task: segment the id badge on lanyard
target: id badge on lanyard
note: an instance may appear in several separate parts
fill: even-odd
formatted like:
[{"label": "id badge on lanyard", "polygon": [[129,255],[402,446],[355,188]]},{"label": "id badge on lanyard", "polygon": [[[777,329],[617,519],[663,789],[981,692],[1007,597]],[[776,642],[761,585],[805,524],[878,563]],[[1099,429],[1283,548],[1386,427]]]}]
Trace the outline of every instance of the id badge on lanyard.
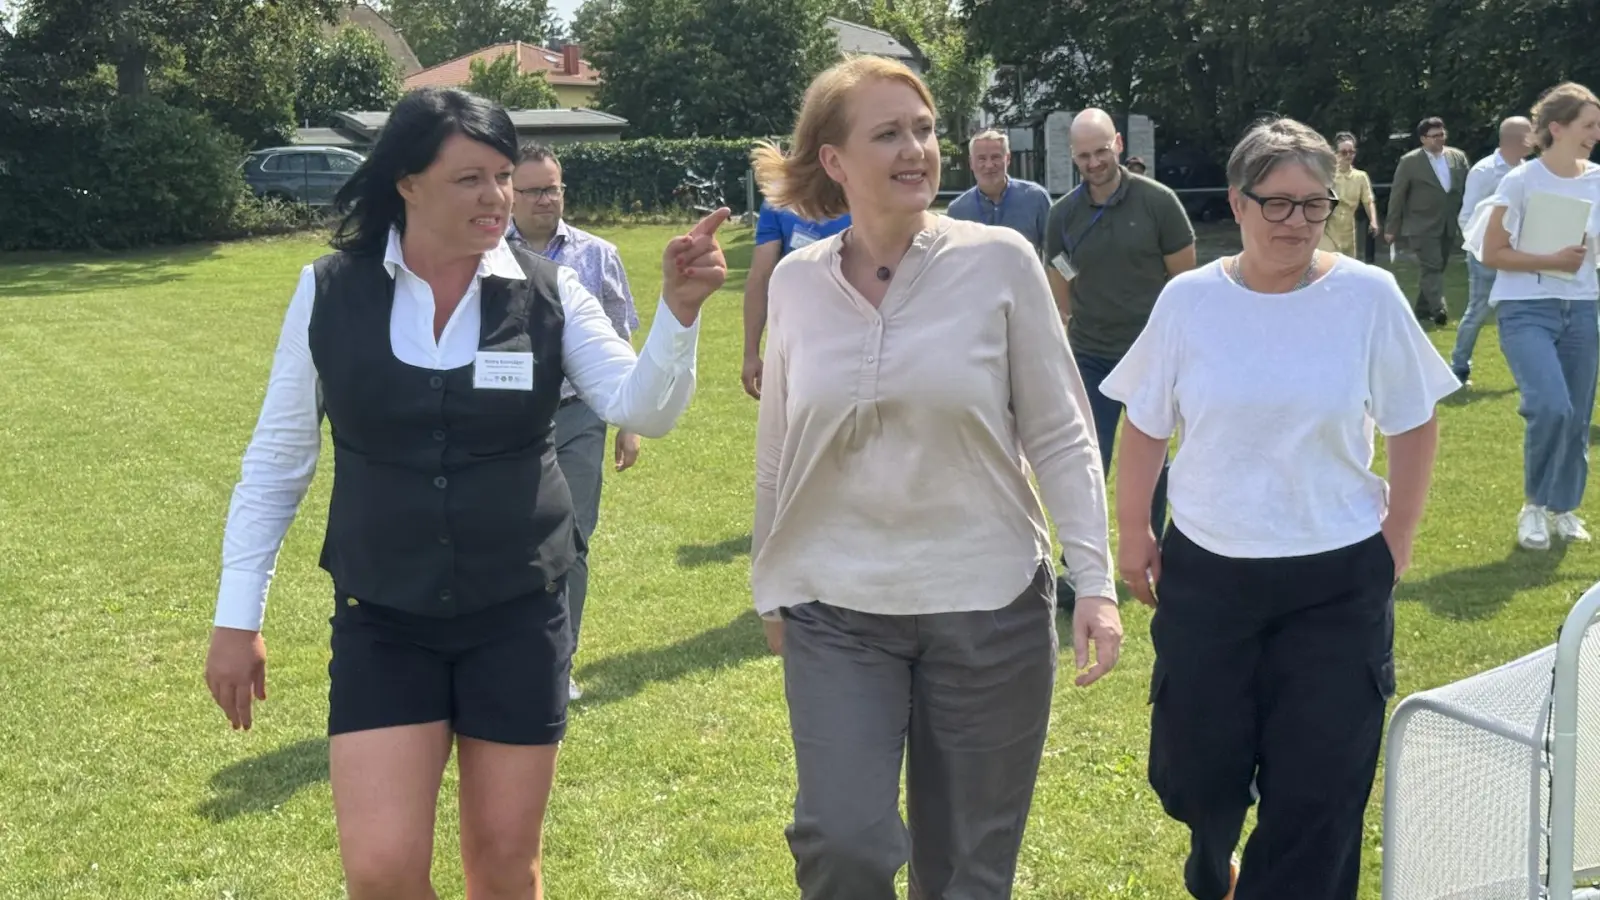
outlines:
[{"label": "id badge on lanyard", "polygon": [[[1070,238],[1064,224],[1062,238],[1064,252],[1053,259],[1052,263],[1069,282],[1078,273],[1072,262],[1073,257],[1104,214],[1108,206],[1103,204],[1096,211],[1089,223],[1079,235],[1076,241]],[[1077,190],[1082,191],[1084,187],[1081,182]]]}]

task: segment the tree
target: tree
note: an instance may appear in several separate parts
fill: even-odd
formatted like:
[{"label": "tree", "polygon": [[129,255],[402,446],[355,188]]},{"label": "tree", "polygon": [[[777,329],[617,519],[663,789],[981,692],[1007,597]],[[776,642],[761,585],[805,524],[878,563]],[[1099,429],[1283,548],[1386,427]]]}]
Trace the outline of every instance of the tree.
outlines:
[{"label": "tree", "polygon": [[423,66],[431,66],[500,43],[519,41],[535,44],[542,43],[548,7],[547,0],[388,0],[387,8],[390,19],[404,35]]},{"label": "tree", "polygon": [[103,63],[115,67],[119,95],[136,96],[149,92],[152,69],[164,65],[177,65],[185,71],[194,72],[194,60],[217,55],[220,46],[249,55],[262,46],[280,47],[285,40],[300,38],[300,29],[317,20],[332,22],[340,0],[287,0],[265,5],[250,0],[27,0],[20,13],[18,33],[37,51],[57,56],[85,75]]},{"label": "tree", "polygon": [[969,134],[972,117],[977,112],[992,68],[986,58],[969,48],[964,25],[958,18],[949,0],[832,0],[832,11],[838,18],[888,32],[921,56],[927,63],[924,79],[935,101],[943,132],[957,144],[964,143]]},{"label": "tree", "polygon": [[567,44],[573,42],[566,24],[555,10],[547,10],[541,29],[545,48],[554,51],[559,51]]},{"label": "tree", "polygon": [[570,34],[573,42],[587,45],[593,42],[614,18],[620,5],[618,0],[584,0],[577,9],[570,24]]},{"label": "tree", "polygon": [[480,59],[470,61],[470,81],[465,86],[466,90],[495,102],[508,109],[547,109],[559,106],[558,98],[542,71],[519,72],[517,55],[504,52],[491,63],[485,63]]},{"label": "tree", "polygon": [[51,60],[57,77],[42,89],[82,100],[92,94],[104,68],[115,70],[115,94],[128,98],[155,95],[170,104],[203,112],[250,145],[280,141],[292,134],[300,52],[322,22],[331,22],[341,0],[279,0],[271,4],[247,0],[29,0],[22,8],[17,36],[22,51]]},{"label": "tree", "polygon": [[321,37],[309,45],[301,65],[303,76],[295,98],[295,114],[297,122],[324,127],[336,124],[336,114],[343,111],[389,110],[402,94],[402,79],[400,69],[379,38],[367,29],[346,25],[330,36]]},{"label": "tree", "polygon": [[1354,0],[1342,4],[1289,0],[1266,5],[1258,0],[1125,0],[1111,5],[1068,0],[963,0],[962,16],[974,47],[991,54],[1005,69],[987,104],[1006,119],[1029,123],[1050,110],[1103,106],[1115,113],[1141,112],[1155,119],[1163,145],[1183,143],[1209,153],[1218,162],[1250,122],[1269,112],[1294,116],[1328,133],[1349,129],[1361,138],[1364,166],[1386,176],[1398,154],[1415,146],[1414,141],[1388,141],[1390,133],[1409,132],[1423,115],[1442,115],[1451,126],[1452,141],[1475,155],[1492,147],[1496,119],[1513,111],[1523,111],[1541,89],[1563,78],[1600,77],[1600,62],[1588,37],[1600,28],[1600,8],[1591,0],[1443,0],[1420,4],[1389,0]]},{"label": "tree", "polygon": [[592,37],[584,53],[604,75],[597,99],[598,106],[627,118],[635,135],[670,137],[778,135],[790,129],[804,88],[816,74],[838,58],[837,40],[825,24],[826,8],[819,0],[620,0],[616,11]]}]

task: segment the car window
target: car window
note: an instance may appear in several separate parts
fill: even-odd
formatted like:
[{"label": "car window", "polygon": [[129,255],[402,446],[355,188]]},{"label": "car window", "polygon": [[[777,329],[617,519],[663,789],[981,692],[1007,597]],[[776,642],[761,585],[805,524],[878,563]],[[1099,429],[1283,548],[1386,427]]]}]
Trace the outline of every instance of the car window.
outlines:
[{"label": "car window", "polygon": [[265,168],[266,171],[296,173],[305,172],[305,154],[297,153],[286,153],[274,156]]},{"label": "car window", "polygon": [[303,154],[308,171],[315,173],[321,173],[330,171],[327,154],[315,153],[309,154]]},{"label": "car window", "polygon": [[359,162],[354,158],[340,154],[336,155],[330,155],[326,157],[328,164],[333,172],[346,174],[355,172],[359,166]]}]

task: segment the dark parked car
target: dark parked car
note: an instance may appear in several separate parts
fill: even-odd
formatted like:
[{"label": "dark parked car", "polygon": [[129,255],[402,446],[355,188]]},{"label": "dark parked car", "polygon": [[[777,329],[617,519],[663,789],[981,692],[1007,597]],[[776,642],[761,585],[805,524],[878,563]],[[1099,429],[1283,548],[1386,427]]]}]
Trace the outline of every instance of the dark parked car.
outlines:
[{"label": "dark parked car", "polygon": [[330,206],[337,192],[365,158],[359,154],[339,147],[311,146],[293,146],[262,149],[249,154],[243,165],[244,179],[257,196],[301,203],[315,207]]}]

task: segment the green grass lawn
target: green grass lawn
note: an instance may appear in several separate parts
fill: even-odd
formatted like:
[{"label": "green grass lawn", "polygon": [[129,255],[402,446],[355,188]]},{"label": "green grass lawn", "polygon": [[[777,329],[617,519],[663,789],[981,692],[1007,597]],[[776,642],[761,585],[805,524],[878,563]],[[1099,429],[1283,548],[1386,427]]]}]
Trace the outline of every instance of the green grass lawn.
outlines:
[{"label": "green grass lawn", "polygon": [[[331,453],[284,548],[267,620],[269,698],[250,733],[232,733],[201,682],[228,497],[258,409],[283,312],[301,266],[323,251],[316,239],[294,238],[96,258],[0,258],[0,620],[0,898],[294,898],[343,897],[331,809],[324,736],[330,581],[315,563],[325,514]],[[784,836],[794,782],[778,661],[767,656],[747,590],[755,405],[739,388],[741,270],[706,310],[696,400],[673,435],[647,443],[635,470],[607,477],[578,677],[589,693],[575,711],[548,823],[546,872],[554,900],[691,898],[761,900],[795,896]],[[1480,343],[1474,387],[1446,403],[1435,491],[1417,543],[1415,567],[1398,592],[1397,667],[1402,695],[1486,669],[1550,642],[1566,611],[1599,570],[1593,548],[1535,554],[1514,550],[1514,518],[1521,501],[1521,430],[1513,387],[1491,328]],[[1018,898],[1180,898],[1185,833],[1164,817],[1144,778],[1150,657],[1147,610],[1125,606],[1127,645],[1118,671],[1087,691],[1063,679],[1020,864]],[[610,230],[623,249],[644,318],[653,313],[665,227]],[[461,897],[451,774],[440,821],[435,873],[444,897]],[[1364,900],[1378,899],[1380,825],[1375,802],[1369,819]],[[750,232],[731,233],[730,258],[748,265]],[[1459,261],[1449,284],[1453,302],[1465,299]],[[1433,335],[1447,353],[1454,326]]]}]

